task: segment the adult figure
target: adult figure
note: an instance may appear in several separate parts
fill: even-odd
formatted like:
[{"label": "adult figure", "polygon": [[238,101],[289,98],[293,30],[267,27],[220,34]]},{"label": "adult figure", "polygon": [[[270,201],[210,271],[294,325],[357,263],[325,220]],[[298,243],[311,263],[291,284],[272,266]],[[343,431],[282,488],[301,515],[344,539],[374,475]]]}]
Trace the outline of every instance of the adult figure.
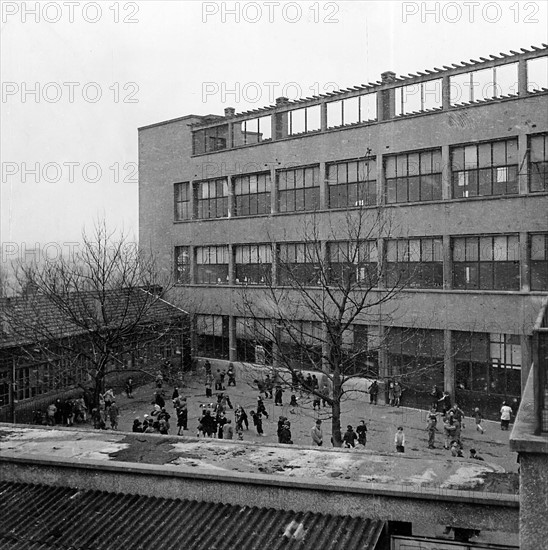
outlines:
[{"label": "adult figure", "polygon": [[508,431],[511,418],[512,414],[512,410],[510,406],[504,401],[500,410],[501,430]]}]

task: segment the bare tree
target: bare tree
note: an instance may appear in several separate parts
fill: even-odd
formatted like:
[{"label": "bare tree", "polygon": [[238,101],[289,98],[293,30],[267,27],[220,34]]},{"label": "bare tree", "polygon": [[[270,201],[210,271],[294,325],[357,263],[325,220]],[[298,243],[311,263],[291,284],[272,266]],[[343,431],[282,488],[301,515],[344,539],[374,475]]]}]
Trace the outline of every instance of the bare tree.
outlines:
[{"label": "bare tree", "polygon": [[58,366],[56,373],[67,383],[76,381],[75,374],[85,372],[85,380],[91,386],[94,404],[98,403],[107,375],[126,370],[130,361],[130,370],[140,370],[149,374],[158,370],[161,361],[149,353],[154,346],[178,345],[180,353],[184,353],[181,339],[189,336],[188,317],[185,312],[168,304],[161,298],[172,284],[170,275],[158,271],[154,256],[141,250],[125,236],[108,229],[105,222],[97,222],[91,235],[83,232],[81,244],[70,257],[20,266],[19,274],[20,286],[26,290],[20,297],[11,299],[3,314],[13,340],[22,343],[21,348],[32,360],[46,362]]},{"label": "bare tree", "polygon": [[264,277],[264,288],[258,289],[244,288],[242,292],[241,315],[251,320],[257,341],[270,340],[273,344],[273,360],[278,378],[287,384],[294,385],[304,364],[322,373],[322,378],[327,378],[330,391],[304,383],[304,390],[326,401],[331,407],[332,436],[334,446],[341,446],[341,403],[346,396],[357,391],[351,381],[357,377],[377,378],[378,374],[376,357],[385,344],[379,330],[375,336],[366,332],[365,327],[378,327],[392,324],[398,305],[403,281],[398,273],[389,273],[379,248],[380,239],[393,235],[391,220],[382,209],[361,208],[323,215],[311,214],[305,223],[300,243],[280,243],[272,253],[276,266],[276,277]]}]

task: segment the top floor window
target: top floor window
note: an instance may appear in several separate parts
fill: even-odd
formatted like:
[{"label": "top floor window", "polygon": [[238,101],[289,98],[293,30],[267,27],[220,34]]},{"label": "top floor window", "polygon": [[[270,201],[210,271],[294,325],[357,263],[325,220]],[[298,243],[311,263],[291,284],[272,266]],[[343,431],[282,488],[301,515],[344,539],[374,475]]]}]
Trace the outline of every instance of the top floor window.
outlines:
[{"label": "top floor window", "polygon": [[208,128],[194,131],[192,135],[193,137],[193,154],[198,154],[211,152],[226,149],[228,145],[227,141],[228,139],[228,124]]},{"label": "top floor window", "polygon": [[175,221],[188,220],[192,218],[192,213],[190,208],[191,202],[191,191],[189,182],[185,182],[181,183],[176,183],[174,187],[175,195]]},{"label": "top floor window", "polygon": [[548,134],[529,136],[529,187],[531,192],[548,191]]},{"label": "top floor window", "polygon": [[268,116],[245,120],[239,123],[235,123],[233,126],[233,146],[259,143],[270,140],[272,136],[272,115]]},{"label": "top floor window", "polygon": [[450,77],[450,101],[451,105],[476,101],[493,99],[518,93],[518,63],[512,63],[479,70],[468,72]]},{"label": "top floor window", "polygon": [[321,130],[321,105],[315,105],[308,107],[288,111],[288,135],[294,135]]},{"label": "top floor window", "polygon": [[318,209],[320,205],[319,170],[318,166],[301,168],[280,171],[278,174],[278,202],[279,212],[308,211]]},{"label": "top floor window", "polygon": [[370,94],[362,95],[346,99],[327,103],[327,128],[331,128],[377,120],[377,106],[376,104],[377,96],[375,92]]},{"label": "top floor window", "polygon": [[258,215],[271,213],[271,180],[270,173],[257,174],[238,176],[234,178],[235,214],[237,216]]},{"label": "top floor window", "polygon": [[453,198],[466,198],[476,196],[501,195],[518,193],[518,144],[517,139],[509,139],[509,140],[454,147],[451,152],[451,161]]},{"label": "top floor window", "polygon": [[527,60],[527,88],[528,92],[534,92],[545,91],[548,87],[548,59],[547,55],[542,57]]},{"label": "top floor window", "polygon": [[373,157],[366,160],[353,161],[329,165],[327,168],[327,175],[329,186],[329,208],[345,208],[347,207],[376,205],[376,161]]},{"label": "top floor window", "polygon": [[437,79],[419,83],[400,87],[396,89],[395,112],[396,116],[400,116],[423,111],[442,108],[442,79]]},{"label": "top floor window", "polygon": [[389,156],[385,157],[386,203],[395,203],[440,200],[442,196],[441,187],[441,150],[433,150],[431,151],[415,152]]},{"label": "top floor window", "polygon": [[228,217],[228,181],[224,178],[219,179],[203,181],[197,183],[197,195],[196,199],[197,207],[197,218],[202,219]]}]

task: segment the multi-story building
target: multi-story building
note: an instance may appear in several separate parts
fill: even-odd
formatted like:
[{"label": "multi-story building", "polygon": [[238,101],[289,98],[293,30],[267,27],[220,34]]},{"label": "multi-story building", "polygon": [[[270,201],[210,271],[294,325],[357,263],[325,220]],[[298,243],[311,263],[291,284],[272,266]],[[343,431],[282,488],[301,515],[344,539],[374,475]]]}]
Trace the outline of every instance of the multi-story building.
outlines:
[{"label": "multi-story building", "polygon": [[349,240],[349,234],[336,234],[349,214],[374,217],[380,210],[393,221],[391,233],[381,231],[365,246],[372,261],[389,267],[378,285],[390,284],[390,272],[405,274],[398,315],[385,322],[380,311],[376,323],[356,324],[352,341],[388,343],[372,353],[375,375],[385,379],[416,370],[425,373],[408,394],[426,403],[433,383],[446,389],[467,407],[477,402],[494,414],[505,399],[517,404],[531,363],[530,336],[543,297],[548,290],[548,48],[544,46],[462,62],[401,77],[386,71],[380,81],[296,101],[278,98],[275,105],[238,114],[228,107],[223,116],[187,116],[139,128],[140,243],[155,248],[165,267],[172,270],[178,282],[171,300],[183,299],[195,309],[196,353],[200,357],[237,361],[270,361],[271,343],[252,334],[240,307],[242,290],[259,300],[265,284],[284,284],[278,258],[300,266],[304,277],[310,275],[302,228],[312,216],[320,227],[335,228],[329,235],[324,231],[326,258],[337,264],[337,254]]}]

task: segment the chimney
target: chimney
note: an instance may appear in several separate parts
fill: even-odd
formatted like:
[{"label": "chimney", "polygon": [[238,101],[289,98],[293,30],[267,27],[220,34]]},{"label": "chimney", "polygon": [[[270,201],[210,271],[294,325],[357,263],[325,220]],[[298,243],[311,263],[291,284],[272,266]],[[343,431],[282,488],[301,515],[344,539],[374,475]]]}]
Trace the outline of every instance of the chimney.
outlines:
[{"label": "chimney", "polygon": [[396,77],[396,73],[392,71],[386,71],[382,73],[381,74],[381,79],[383,84],[391,83],[395,81]]},{"label": "chimney", "polygon": [[224,116],[227,118],[234,117],[235,115],[235,108],[229,107],[228,107],[224,109]]},{"label": "chimney", "polygon": [[284,96],[276,98],[276,106],[284,105],[289,103],[289,99],[286,97],[282,97]]}]

